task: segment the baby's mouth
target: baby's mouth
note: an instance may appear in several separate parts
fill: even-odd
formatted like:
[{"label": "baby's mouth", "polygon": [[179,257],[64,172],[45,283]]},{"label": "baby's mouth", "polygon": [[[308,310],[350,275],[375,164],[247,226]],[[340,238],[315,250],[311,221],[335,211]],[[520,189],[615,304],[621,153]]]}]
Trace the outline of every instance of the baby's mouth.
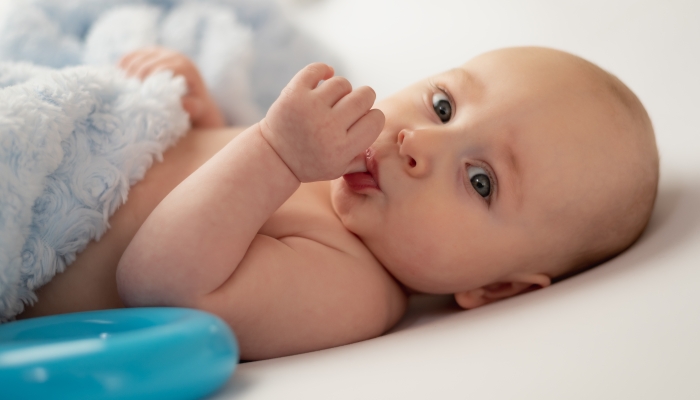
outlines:
[{"label": "baby's mouth", "polygon": [[[369,148],[365,151],[364,157],[357,156],[361,158],[355,168],[349,169],[352,172],[342,175],[345,181],[351,189],[355,191],[372,190],[381,190],[378,183],[377,165],[373,149]],[[352,167],[355,162],[353,159]]]}]

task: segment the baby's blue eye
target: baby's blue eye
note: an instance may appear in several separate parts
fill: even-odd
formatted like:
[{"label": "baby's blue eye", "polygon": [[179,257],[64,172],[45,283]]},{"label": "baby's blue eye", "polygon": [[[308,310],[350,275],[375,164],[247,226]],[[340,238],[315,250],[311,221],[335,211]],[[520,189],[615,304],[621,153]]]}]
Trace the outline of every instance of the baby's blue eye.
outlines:
[{"label": "baby's blue eye", "polygon": [[482,168],[474,166],[469,166],[468,171],[469,177],[471,184],[478,194],[487,199],[491,193],[491,184],[490,179],[486,171]]},{"label": "baby's blue eye", "polygon": [[440,119],[443,123],[447,123],[451,119],[452,115],[452,106],[448,98],[443,92],[438,92],[433,95],[432,100],[433,106],[436,113]]}]

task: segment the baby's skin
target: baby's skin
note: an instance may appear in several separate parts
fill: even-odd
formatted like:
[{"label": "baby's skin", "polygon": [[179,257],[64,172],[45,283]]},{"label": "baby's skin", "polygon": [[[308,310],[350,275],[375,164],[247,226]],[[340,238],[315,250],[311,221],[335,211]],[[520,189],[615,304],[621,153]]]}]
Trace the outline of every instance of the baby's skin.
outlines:
[{"label": "baby's skin", "polygon": [[182,55],[158,48],[141,50],[126,56],[119,65],[131,76],[142,78],[165,68],[185,77],[190,92],[182,100],[195,128],[165,155],[130,192],[128,200],[110,219],[111,228],[99,242],[92,242],[64,272],[38,291],[39,302],[19,317],[128,306],[182,306],[206,310],[223,318],[237,333],[243,359],[263,359],[327,348],[375,337],[392,327],[405,312],[408,293],[451,293],[463,308],[472,308],[550,285],[552,279],[569,271],[572,257],[583,251],[588,209],[616,211],[629,203],[615,200],[638,191],[633,181],[651,179],[654,172],[644,157],[656,152],[653,136],[640,141],[624,128],[633,124],[618,105],[606,98],[591,69],[570,54],[539,48],[504,49],[482,55],[457,68],[419,82],[374,105],[375,93],[368,87],[354,88],[325,64],[311,64],[296,74],[262,121],[245,129],[223,127],[223,120],[193,64]]}]

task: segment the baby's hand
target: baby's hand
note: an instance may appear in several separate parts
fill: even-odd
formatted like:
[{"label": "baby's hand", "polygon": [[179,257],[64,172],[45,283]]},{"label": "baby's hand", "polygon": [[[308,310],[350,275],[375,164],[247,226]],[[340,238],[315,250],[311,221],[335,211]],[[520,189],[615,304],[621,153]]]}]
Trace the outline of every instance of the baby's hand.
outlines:
[{"label": "baby's hand", "polygon": [[193,126],[211,128],[224,126],[225,122],[216,104],[210,95],[202,78],[193,62],[183,54],[164,48],[152,47],[138,50],[125,55],[118,63],[119,67],[125,70],[127,75],[143,79],[156,72],[163,70],[171,70],[175,76],[183,76],[186,82],[188,91],[182,99],[183,108],[188,112]]},{"label": "baby's hand", "polygon": [[[314,63],[301,70],[284,89],[260,124],[262,135],[301,182],[307,182],[336,179],[346,172],[352,160],[370,146],[378,136],[384,124],[384,114],[376,109],[371,109],[376,96],[374,91],[366,86],[352,90],[350,83],[343,77],[333,77],[334,72],[332,68],[322,63]],[[320,80],[325,81],[318,86]]]}]

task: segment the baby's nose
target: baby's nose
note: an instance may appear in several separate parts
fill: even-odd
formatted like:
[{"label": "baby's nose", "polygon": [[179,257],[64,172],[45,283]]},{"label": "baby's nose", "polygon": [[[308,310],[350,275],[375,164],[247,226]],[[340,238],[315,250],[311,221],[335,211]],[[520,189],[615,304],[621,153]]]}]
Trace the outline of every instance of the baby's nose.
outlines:
[{"label": "baby's nose", "polygon": [[399,146],[399,154],[405,156],[407,156],[408,160],[408,163],[410,167],[415,167],[416,163],[415,159],[408,155],[406,149],[403,145],[406,135],[405,131],[402,130],[398,135],[397,140],[397,142]]},{"label": "baby's nose", "polygon": [[402,160],[406,170],[411,176],[420,177],[429,173],[430,165],[430,158],[426,152],[426,149],[422,149],[416,138],[416,132],[412,130],[407,130],[405,129],[400,131],[397,137],[397,143],[399,147],[399,155],[402,156]]}]

